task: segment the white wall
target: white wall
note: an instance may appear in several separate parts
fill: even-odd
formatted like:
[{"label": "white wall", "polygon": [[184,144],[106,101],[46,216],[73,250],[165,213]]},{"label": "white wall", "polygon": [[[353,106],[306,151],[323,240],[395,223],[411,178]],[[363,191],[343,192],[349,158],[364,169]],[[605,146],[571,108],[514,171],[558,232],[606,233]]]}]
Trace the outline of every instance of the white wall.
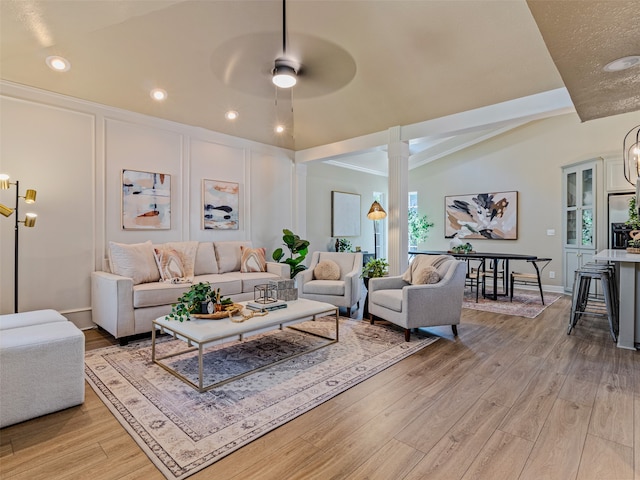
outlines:
[{"label": "white wall", "polygon": [[[36,227],[31,230],[20,226],[19,293],[19,310],[23,311],[41,308],[54,308],[82,327],[90,326],[90,272],[101,269],[109,241],[133,243],[149,240],[160,242],[191,239],[208,241],[246,239],[267,249],[268,255],[281,244],[282,228],[291,228],[294,217],[292,152],[201,129],[115,109],[5,82],[0,82],[0,171],[21,182],[21,195],[28,188],[38,189],[37,203],[31,208],[20,201],[20,219],[31,209],[39,214]],[[171,174],[171,228],[167,230],[122,230],[121,225],[121,176],[122,168]],[[238,182],[240,187],[240,227],[234,231],[203,230],[201,225],[202,179]],[[0,217],[0,313],[13,312],[13,250],[14,216],[8,218]],[[15,201],[15,187],[0,192],[0,202],[11,207]]]},{"label": "white wall", "polygon": [[[360,172],[318,162],[308,162],[307,179],[307,238],[310,242],[309,252],[309,259],[312,252],[318,250],[322,251],[333,250],[336,238],[331,236],[331,191],[360,194],[361,212],[360,237],[344,237],[351,241],[353,247],[360,246],[363,251],[373,252],[374,247],[373,224],[366,216],[373,200],[373,192],[387,192],[387,178]],[[382,226],[387,222],[381,222]]]},{"label": "white wall", "polygon": [[[553,262],[546,269],[543,284],[562,286],[562,194],[561,171],[562,166],[599,157],[608,158],[621,157],[621,144],[623,136],[631,127],[640,123],[640,112],[636,112],[582,123],[574,113],[531,123],[465,150],[412,170],[409,179],[409,189],[418,192],[420,214],[426,214],[435,225],[429,237],[419,248],[439,250],[449,248],[449,239],[444,239],[444,197],[449,195],[518,190],[518,239],[510,241],[490,240],[474,240],[470,242],[477,251],[523,253],[553,258]],[[606,195],[602,191],[598,199],[600,213],[599,224],[604,225],[606,221]],[[600,228],[599,248],[606,248],[606,230]],[[555,271],[555,280],[548,277],[548,271]],[[547,229],[555,230],[555,236],[547,236]]]}]

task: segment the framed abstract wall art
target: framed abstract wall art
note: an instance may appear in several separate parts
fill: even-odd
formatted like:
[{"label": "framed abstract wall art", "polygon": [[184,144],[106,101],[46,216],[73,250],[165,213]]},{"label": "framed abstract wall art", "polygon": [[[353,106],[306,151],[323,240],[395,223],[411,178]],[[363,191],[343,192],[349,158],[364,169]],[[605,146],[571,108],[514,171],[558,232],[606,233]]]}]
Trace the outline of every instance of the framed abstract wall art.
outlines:
[{"label": "framed abstract wall art", "polygon": [[489,239],[508,240],[517,239],[517,209],[518,191],[509,191],[507,192],[483,193],[466,195],[450,196],[445,196],[445,238],[476,239]]},{"label": "framed abstract wall art", "polygon": [[360,219],[361,215],[360,204],[360,194],[347,193],[336,191],[332,191],[332,221],[331,236],[334,237],[360,236]]},{"label": "framed abstract wall art", "polygon": [[133,230],[156,229],[162,230],[171,228],[171,176],[166,174],[128,170],[122,170],[122,228],[126,230]]},{"label": "framed abstract wall art", "polygon": [[239,230],[239,183],[203,179],[203,183],[202,204],[203,202],[202,223],[202,228],[205,230],[215,229],[222,230]]}]

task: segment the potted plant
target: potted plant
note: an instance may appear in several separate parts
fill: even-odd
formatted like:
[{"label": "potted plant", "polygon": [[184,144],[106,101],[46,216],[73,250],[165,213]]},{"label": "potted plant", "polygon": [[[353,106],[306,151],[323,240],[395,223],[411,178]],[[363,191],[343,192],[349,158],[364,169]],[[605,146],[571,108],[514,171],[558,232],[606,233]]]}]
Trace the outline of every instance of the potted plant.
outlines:
[{"label": "potted plant", "polygon": [[454,246],[451,248],[451,252],[454,253],[463,253],[461,254],[467,253],[471,253],[473,252],[473,248],[471,244],[467,242],[467,243],[460,245]]},{"label": "potted plant", "polygon": [[416,247],[421,243],[425,241],[428,236],[430,230],[434,225],[434,223],[429,221],[425,214],[421,218],[415,209],[410,209],[408,212],[408,233],[410,245],[415,245]]},{"label": "potted plant", "polygon": [[292,279],[300,272],[307,268],[302,262],[305,258],[308,252],[309,241],[301,239],[299,236],[287,229],[283,229],[283,241],[290,252],[290,257],[282,260],[285,254],[282,248],[279,248],[274,251],[272,255],[273,260],[280,263],[285,263],[289,264],[291,268],[290,273],[290,278]]},{"label": "potted plant", "polygon": [[386,261],[386,259],[380,258],[372,258],[364,265],[361,277],[365,279],[365,283],[369,278],[382,277],[388,274],[388,269],[389,265]]}]

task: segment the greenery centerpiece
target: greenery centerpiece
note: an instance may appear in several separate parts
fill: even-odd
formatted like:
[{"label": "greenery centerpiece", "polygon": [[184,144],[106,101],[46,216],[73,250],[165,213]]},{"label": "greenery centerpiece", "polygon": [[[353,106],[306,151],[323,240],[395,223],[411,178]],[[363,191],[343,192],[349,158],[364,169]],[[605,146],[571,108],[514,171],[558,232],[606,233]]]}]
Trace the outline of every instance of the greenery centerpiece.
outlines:
[{"label": "greenery centerpiece", "polygon": [[364,265],[361,277],[366,279],[386,276],[388,273],[388,269],[389,265],[385,259],[381,258],[372,258]]},{"label": "greenery centerpiece", "polygon": [[218,287],[215,291],[209,283],[200,282],[191,286],[189,290],[179,297],[177,303],[171,305],[171,313],[164,318],[168,319],[181,321],[190,320],[191,314],[210,313],[207,309],[208,302],[212,302],[215,310],[219,311],[224,307],[233,303],[230,298],[223,298]]},{"label": "greenery centerpiece", "polygon": [[306,257],[308,251],[309,241],[301,239],[299,236],[287,229],[283,229],[283,242],[290,252],[290,256],[282,260],[285,256],[283,249],[279,248],[274,251],[272,255],[273,260],[279,263],[287,263],[290,267],[290,278],[293,279],[299,272],[304,271],[307,267],[302,263]]},{"label": "greenery centerpiece", "polygon": [[451,252],[454,253],[464,254],[473,252],[473,248],[471,244],[467,242],[467,243],[460,245],[458,245],[451,247]]}]

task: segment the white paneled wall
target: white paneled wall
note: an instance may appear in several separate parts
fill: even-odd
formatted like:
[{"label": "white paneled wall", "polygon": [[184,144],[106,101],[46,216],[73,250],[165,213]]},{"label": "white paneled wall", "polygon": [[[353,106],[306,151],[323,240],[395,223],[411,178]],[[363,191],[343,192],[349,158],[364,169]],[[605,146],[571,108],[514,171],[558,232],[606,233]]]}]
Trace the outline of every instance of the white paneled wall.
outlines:
[{"label": "white paneled wall", "polygon": [[[160,242],[184,240],[252,240],[255,246],[265,246],[268,255],[281,244],[282,228],[293,228],[292,152],[205,130],[82,101],[0,81],[0,171],[20,180],[21,194],[28,188],[38,189],[37,203],[31,208],[20,201],[20,217],[32,209],[39,215],[35,229],[20,228],[20,302],[19,311],[47,308],[59,310],[80,327],[91,327],[90,272],[101,269],[109,241],[133,243],[149,240]],[[121,218],[122,169],[164,173],[171,175],[171,226],[169,230],[123,230]],[[202,230],[202,179],[236,182],[240,184],[240,228],[234,231]],[[14,218],[0,217],[0,314],[13,312],[13,254]],[[10,206],[15,202],[15,187],[0,192],[0,201]]]}]

